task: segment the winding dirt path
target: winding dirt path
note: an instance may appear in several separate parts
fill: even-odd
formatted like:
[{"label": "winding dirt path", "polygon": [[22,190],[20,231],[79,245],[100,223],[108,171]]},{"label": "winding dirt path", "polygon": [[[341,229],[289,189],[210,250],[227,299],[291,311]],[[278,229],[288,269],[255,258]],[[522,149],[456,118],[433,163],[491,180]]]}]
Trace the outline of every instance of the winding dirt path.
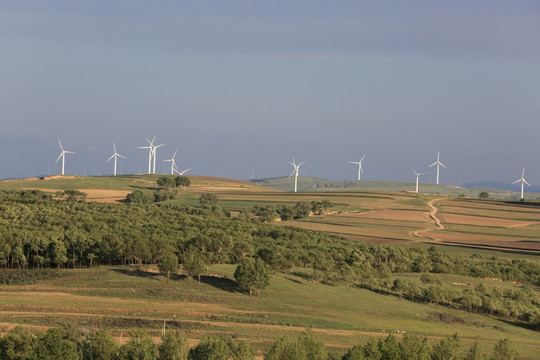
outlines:
[{"label": "winding dirt path", "polygon": [[[435,204],[439,201],[443,199],[439,198],[438,198],[432,200],[428,202],[428,206],[431,208],[431,212],[429,214],[429,218],[431,218],[434,222],[438,229],[446,229],[445,225],[442,224],[440,219],[437,215],[438,211],[438,209]],[[430,231],[434,229],[424,229],[420,230],[412,231],[412,235],[416,237],[423,238],[436,241],[440,239],[438,239],[433,237],[427,236],[423,233],[425,233]]]}]

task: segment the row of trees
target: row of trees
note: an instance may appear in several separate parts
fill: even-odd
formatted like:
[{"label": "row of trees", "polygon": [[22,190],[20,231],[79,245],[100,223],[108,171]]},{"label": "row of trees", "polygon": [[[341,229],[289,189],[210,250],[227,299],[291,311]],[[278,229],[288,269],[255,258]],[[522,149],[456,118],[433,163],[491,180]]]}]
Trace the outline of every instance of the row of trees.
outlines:
[{"label": "row of trees", "polygon": [[[155,344],[153,339],[147,332],[140,330],[133,332],[129,341],[124,344],[118,344],[108,331],[102,329],[91,333],[82,333],[69,326],[58,328],[52,328],[43,333],[39,333],[34,336],[23,328],[17,327],[11,330],[0,339],[0,359],[11,360],[167,360],[254,360],[254,353],[249,343],[235,340],[230,337],[224,338],[213,336],[203,338],[196,347],[190,349],[185,335],[177,330],[163,333],[159,347]],[[329,353],[322,342],[316,340],[310,328],[295,340],[285,336],[277,340],[263,357],[267,360],[330,360],[334,359],[353,360],[487,360],[486,356],[477,340],[468,349],[462,350],[463,343],[457,334],[445,337],[433,345],[427,337],[407,334],[400,339],[392,335],[379,339],[371,338],[363,345],[357,345],[351,348],[342,356]],[[509,339],[501,339],[495,344],[489,360],[514,360],[520,357]]]},{"label": "row of trees", "polygon": [[155,202],[160,202],[175,199],[178,195],[178,191],[190,186],[191,182],[187,176],[162,176],[157,179],[157,188],[151,193],[140,190],[136,190],[126,196],[126,203],[129,204],[146,205]]},{"label": "row of trees", "polygon": [[270,222],[279,219],[283,221],[305,218],[311,214],[321,214],[324,212],[328,211],[329,208],[333,207],[333,203],[326,199],[320,202],[316,201],[308,202],[299,202],[292,206],[282,204],[275,206],[271,205],[263,206],[254,206],[253,209],[248,211],[246,214],[255,216],[263,222]]}]

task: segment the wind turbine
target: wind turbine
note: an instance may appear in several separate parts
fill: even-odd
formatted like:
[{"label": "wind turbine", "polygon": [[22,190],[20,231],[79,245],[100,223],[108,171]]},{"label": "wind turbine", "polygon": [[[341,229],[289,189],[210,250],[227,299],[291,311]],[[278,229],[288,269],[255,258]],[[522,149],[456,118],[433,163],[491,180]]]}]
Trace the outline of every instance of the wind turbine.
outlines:
[{"label": "wind turbine", "polygon": [[445,168],[447,167],[439,161],[440,153],[441,152],[438,152],[437,159],[437,161],[429,166],[430,167],[437,165],[437,170],[436,183],[438,186],[439,182],[439,172],[440,166],[441,166]]},{"label": "wind turbine", "polygon": [[178,173],[175,161],[175,157],[177,153],[177,149],[171,159],[162,160],[165,162],[171,162],[171,175],[175,174],[174,173],[174,171],[177,171]]},{"label": "wind turbine", "polygon": [[352,161],[349,161],[349,163],[356,164],[358,165],[358,177],[357,179],[358,181],[361,180],[361,174],[363,171],[362,166],[362,162],[366,155],[365,153],[364,155],[360,161],[356,162]]},{"label": "wind turbine", "polygon": [[530,188],[531,186],[524,178],[524,173],[525,167],[523,167],[522,174],[521,178],[513,182],[512,184],[521,183],[521,200],[525,199],[524,198],[524,184],[527,184]]},{"label": "wind turbine", "polygon": [[117,158],[120,157],[124,159],[125,159],[125,157],[117,153],[116,146],[115,147],[115,142],[113,142],[114,153],[107,161],[107,162],[114,158],[114,171],[113,176],[116,176],[117,174]]},{"label": "wind turbine", "polygon": [[296,164],[294,158],[293,159],[293,163],[289,162],[294,168],[293,172],[290,174],[288,178],[290,178],[294,173],[295,177],[295,181],[294,192],[297,192],[297,182],[299,171],[299,167],[306,162],[304,161],[299,164]]},{"label": "wind turbine", "polygon": [[420,192],[419,191],[419,178],[422,174],[423,175],[428,173],[417,173],[413,168],[412,170],[413,172],[416,176],[416,193]]},{"label": "wind turbine", "polygon": [[56,163],[58,162],[61,157],[62,159],[62,170],[61,174],[64,175],[65,163],[65,155],[68,154],[73,154],[75,153],[70,151],[64,150],[64,149],[59,139],[58,138],[58,142],[62,151],[61,152],[61,153],[55,162]]},{"label": "wind turbine", "polygon": [[151,168],[153,149],[153,141],[154,141],[156,136],[155,135],[153,139],[150,143],[150,140],[146,139],[150,144],[149,146],[139,147],[137,148],[140,149],[149,149],[148,164],[148,174],[151,174]]},{"label": "wind turbine", "polygon": [[190,170],[192,169],[189,168],[187,169],[186,169],[180,172],[176,169],[174,170],[178,173],[176,174],[183,175]]},{"label": "wind turbine", "polygon": [[147,139],[148,143],[149,141],[150,150],[153,155],[153,169],[152,173],[155,174],[156,168],[156,152],[157,148],[158,148],[165,145],[166,144],[155,145],[153,144],[156,137],[155,135],[152,141],[151,141]]}]

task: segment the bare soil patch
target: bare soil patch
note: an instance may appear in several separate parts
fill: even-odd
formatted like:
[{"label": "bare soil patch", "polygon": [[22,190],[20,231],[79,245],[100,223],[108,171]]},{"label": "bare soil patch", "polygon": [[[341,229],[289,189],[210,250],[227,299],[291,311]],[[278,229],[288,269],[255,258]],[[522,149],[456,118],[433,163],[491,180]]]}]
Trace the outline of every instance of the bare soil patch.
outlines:
[{"label": "bare soil patch", "polygon": [[452,224],[471,225],[477,226],[492,227],[500,227],[504,228],[526,226],[536,224],[537,222],[515,220],[509,219],[498,218],[494,218],[478,216],[466,215],[443,213],[439,213],[439,215],[444,222]]},{"label": "bare soil patch", "polygon": [[427,212],[404,210],[375,210],[367,212],[364,213],[354,214],[355,217],[362,218],[382,219],[387,220],[414,221],[419,222],[429,222],[429,215]]}]

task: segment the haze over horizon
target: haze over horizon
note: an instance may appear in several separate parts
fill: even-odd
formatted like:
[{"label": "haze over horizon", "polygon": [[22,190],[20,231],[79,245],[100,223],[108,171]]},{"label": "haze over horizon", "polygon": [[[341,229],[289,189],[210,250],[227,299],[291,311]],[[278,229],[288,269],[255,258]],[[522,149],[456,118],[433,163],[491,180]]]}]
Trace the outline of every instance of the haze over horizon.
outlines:
[{"label": "haze over horizon", "polygon": [[157,171],[165,174],[171,165],[166,160],[178,149],[177,167],[193,169],[187,174],[228,177],[242,179],[287,176],[293,171],[288,161],[305,161],[300,175],[332,179],[356,179],[357,167],[349,163],[367,154],[363,164],[367,180],[415,181],[411,169],[428,173],[421,181],[435,183],[435,168],[427,168],[441,151],[441,184],[455,185],[488,180],[509,183],[520,178],[522,166],[529,184],[540,184],[540,100],[540,3],[536,1],[503,1],[435,2],[426,0],[373,2],[353,1],[191,2],[164,1],[157,4],[139,0],[96,2],[6,0],[0,4],[0,45],[3,49],[0,88],[0,179],[60,173],[58,137],[66,149],[75,152],[66,159],[66,174],[87,175],[112,174],[112,142],[126,159],[118,162],[119,173],[145,173],[148,162],[145,139],[157,135],[158,153]]}]

